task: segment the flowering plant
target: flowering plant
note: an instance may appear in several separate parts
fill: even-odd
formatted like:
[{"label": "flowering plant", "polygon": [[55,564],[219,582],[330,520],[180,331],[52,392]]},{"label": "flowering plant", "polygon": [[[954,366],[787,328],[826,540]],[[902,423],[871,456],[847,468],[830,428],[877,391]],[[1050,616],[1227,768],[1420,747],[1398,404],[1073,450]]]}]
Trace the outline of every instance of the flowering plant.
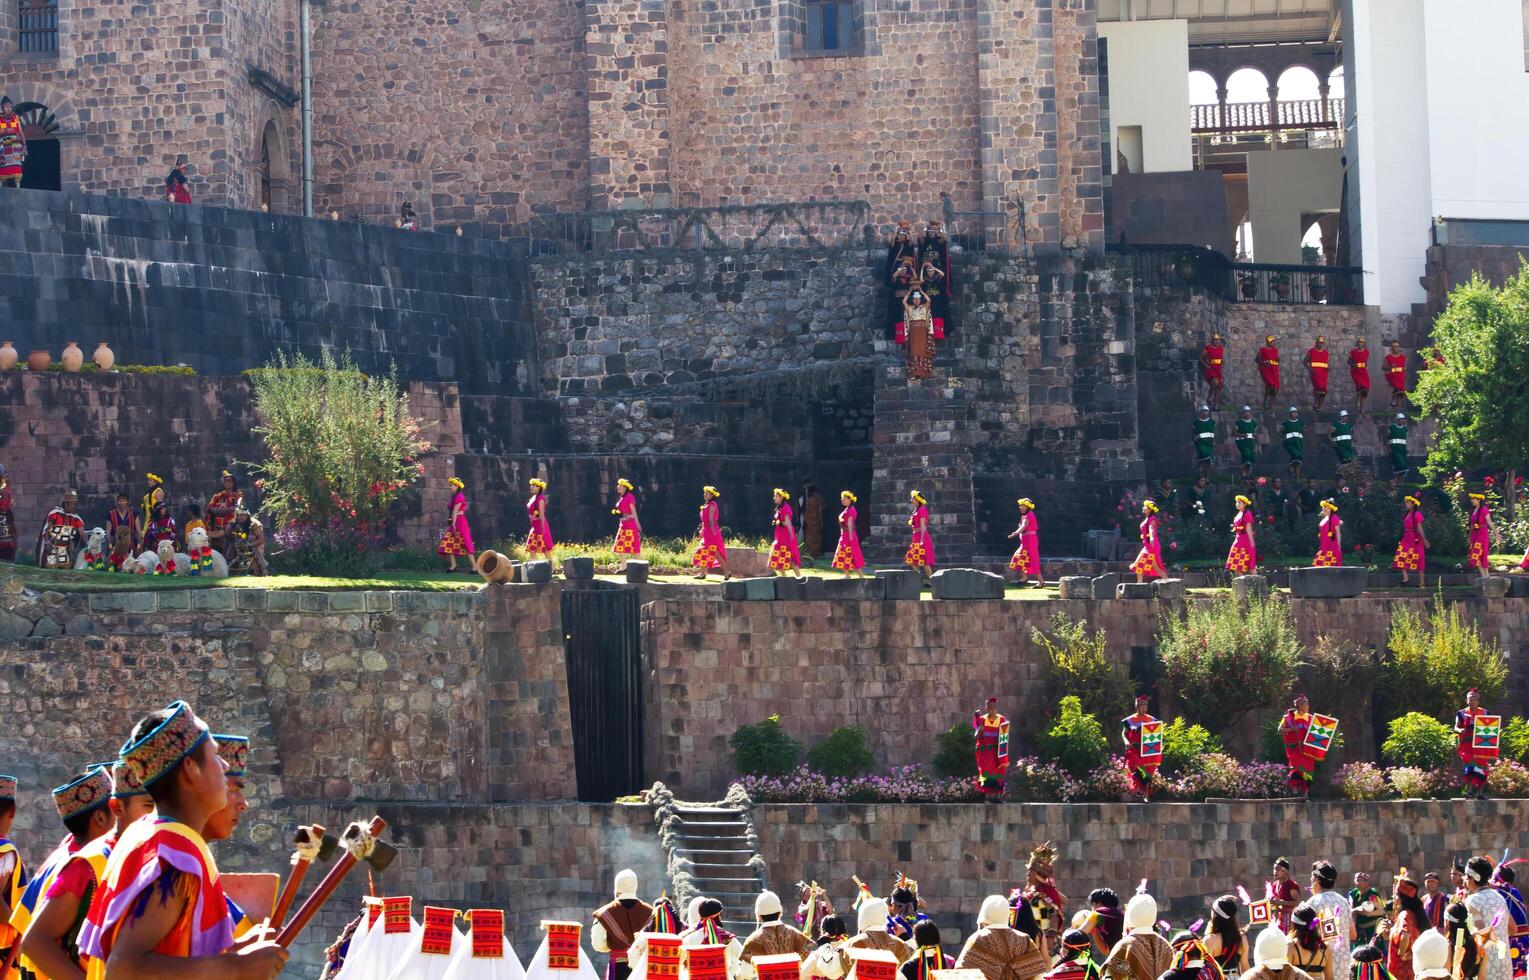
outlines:
[{"label": "flowering plant", "polygon": [[1351,800],[1362,801],[1381,799],[1388,795],[1390,790],[1384,772],[1373,763],[1357,762],[1343,766],[1338,773],[1338,782],[1345,797]]},{"label": "flowering plant", "polygon": [[816,802],[855,803],[922,803],[973,802],[981,798],[972,780],[935,777],[918,766],[897,767],[886,774],[865,775],[849,778],[831,778],[804,766],[779,776],[742,776],[738,783],[755,803],[793,803]]}]

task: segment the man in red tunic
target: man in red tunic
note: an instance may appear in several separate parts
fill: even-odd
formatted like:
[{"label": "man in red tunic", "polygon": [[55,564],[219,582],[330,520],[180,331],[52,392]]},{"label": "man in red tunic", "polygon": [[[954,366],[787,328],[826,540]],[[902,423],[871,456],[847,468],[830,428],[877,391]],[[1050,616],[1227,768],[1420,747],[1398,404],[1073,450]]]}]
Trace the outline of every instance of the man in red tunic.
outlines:
[{"label": "man in red tunic", "polygon": [[1224,386],[1223,373],[1223,365],[1225,353],[1222,338],[1219,333],[1213,333],[1208,344],[1203,347],[1200,357],[1200,363],[1204,379],[1209,389],[1207,401],[1213,411],[1219,408],[1219,400]]},{"label": "man in red tunic", "polygon": [[1384,358],[1384,371],[1385,377],[1392,390],[1391,395],[1391,405],[1393,409],[1400,407],[1406,398],[1406,359],[1399,341],[1393,341],[1390,347],[1390,351]]},{"label": "man in red tunic", "polygon": [[1328,390],[1328,378],[1330,354],[1325,345],[1325,337],[1320,335],[1316,338],[1315,346],[1306,352],[1305,361],[1311,379],[1315,400],[1315,409],[1320,412]]},{"label": "man in red tunic", "polygon": [[1270,901],[1276,922],[1282,931],[1289,931],[1291,913],[1299,903],[1301,891],[1300,886],[1290,877],[1290,864],[1287,858],[1279,857],[1273,867],[1273,879],[1266,882],[1266,896]]},{"label": "man in red tunic", "polygon": [[983,711],[974,712],[973,719],[978,774],[976,784],[989,802],[1001,802],[1004,796],[1006,772],[1009,764],[1009,720],[996,711],[997,698],[989,697]]},{"label": "man in red tunic", "polygon": [[1311,725],[1311,716],[1308,698],[1303,694],[1298,694],[1294,700],[1292,709],[1286,712],[1279,724],[1278,730],[1283,738],[1288,769],[1288,782],[1292,790],[1304,798],[1309,796],[1317,760],[1305,747],[1305,740]]},{"label": "man in red tunic", "polygon": [[1271,409],[1275,398],[1280,390],[1279,350],[1275,345],[1276,337],[1272,335],[1266,335],[1264,345],[1257,353],[1256,361],[1259,374],[1264,384],[1264,397],[1263,406],[1266,411]]},{"label": "man in red tunic", "polygon": [[1150,696],[1144,693],[1136,695],[1134,713],[1122,720],[1122,737],[1126,750],[1125,762],[1130,790],[1134,794],[1140,796],[1143,802],[1150,802],[1155,774],[1161,759],[1161,755],[1149,760],[1142,755],[1142,725],[1158,720],[1148,712]]},{"label": "man in red tunic", "polygon": [[1479,692],[1474,687],[1466,691],[1466,706],[1457,713],[1454,726],[1457,737],[1457,754],[1462,764],[1466,796],[1485,798],[1488,770],[1491,760],[1491,755],[1478,754],[1474,747],[1475,717],[1487,713],[1479,704]]},{"label": "man in red tunic", "polygon": [[4,466],[0,464],[0,561],[14,561],[16,556],[17,538],[13,509],[12,491],[7,479],[7,472]]},{"label": "man in red tunic", "polygon": [[1369,355],[1365,339],[1361,336],[1356,341],[1348,356],[1350,374],[1355,388],[1357,410],[1362,413],[1370,390],[1371,381],[1368,369]]}]

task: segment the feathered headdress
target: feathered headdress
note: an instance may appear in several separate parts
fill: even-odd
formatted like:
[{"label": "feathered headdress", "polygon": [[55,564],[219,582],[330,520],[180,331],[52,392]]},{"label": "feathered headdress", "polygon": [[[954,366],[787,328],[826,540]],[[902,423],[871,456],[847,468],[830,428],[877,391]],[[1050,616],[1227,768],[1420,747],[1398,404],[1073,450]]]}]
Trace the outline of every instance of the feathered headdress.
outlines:
[{"label": "feathered headdress", "polygon": [[1053,842],[1047,841],[1033,849],[1027,861],[1026,871],[1035,871],[1050,872],[1058,855]]}]

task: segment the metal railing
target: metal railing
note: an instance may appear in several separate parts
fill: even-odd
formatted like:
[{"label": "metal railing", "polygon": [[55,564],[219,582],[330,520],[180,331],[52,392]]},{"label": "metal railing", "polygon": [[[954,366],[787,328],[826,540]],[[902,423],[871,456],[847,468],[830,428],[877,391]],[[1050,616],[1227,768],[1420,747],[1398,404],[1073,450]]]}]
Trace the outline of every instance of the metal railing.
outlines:
[{"label": "metal railing", "polygon": [[529,255],[565,255],[616,252],[671,251],[747,251],[781,249],[835,250],[873,245],[875,236],[870,226],[870,205],[866,202],[809,201],[789,203],[692,208],[634,209],[556,213],[534,216],[526,226]]},{"label": "metal railing", "polygon": [[1268,101],[1254,102],[1196,104],[1191,106],[1191,126],[1194,133],[1278,132],[1288,130],[1341,129],[1345,103],[1342,98],[1280,101],[1273,104],[1277,111],[1271,120],[1271,105]]},{"label": "metal railing", "polygon": [[1298,304],[1363,305],[1362,269],[1355,267],[1233,262],[1221,253],[1205,247],[1146,244],[1132,245],[1111,243],[1106,249],[1128,267],[1138,288],[1201,289],[1231,302],[1252,302]]},{"label": "metal railing", "polygon": [[57,0],[19,0],[19,51],[23,53],[56,53],[58,49],[58,11]]}]

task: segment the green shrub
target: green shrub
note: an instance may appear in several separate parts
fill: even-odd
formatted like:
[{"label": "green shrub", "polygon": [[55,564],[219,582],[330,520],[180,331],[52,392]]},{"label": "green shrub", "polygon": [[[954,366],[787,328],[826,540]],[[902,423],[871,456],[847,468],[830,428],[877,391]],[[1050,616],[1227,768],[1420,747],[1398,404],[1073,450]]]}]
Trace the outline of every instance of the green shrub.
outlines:
[{"label": "green shrub", "polygon": [[761,722],[753,725],[739,726],[729,738],[730,758],[736,770],[743,775],[783,775],[795,769],[801,752],[801,745],[782,730],[779,715],[773,715]]},{"label": "green shrub", "polygon": [[1505,721],[1500,739],[1502,758],[1522,762],[1529,761],[1529,720],[1516,716]]},{"label": "green shrub", "polygon": [[877,766],[876,760],[866,743],[867,734],[862,726],[848,726],[834,729],[827,737],[809,750],[807,760],[810,767],[826,776],[838,778],[850,778],[873,771]]},{"label": "green shrub", "polygon": [[[115,364],[111,372],[101,372],[98,366],[90,361],[85,361],[82,365],[79,373],[114,373],[156,375],[195,376],[196,372],[191,366],[183,364],[171,365],[155,365]],[[61,362],[55,361],[46,370],[50,372],[65,372]]]},{"label": "green shrub", "polygon": [[1076,695],[1085,711],[1110,718],[1123,717],[1129,713],[1134,691],[1128,668],[1108,656],[1105,630],[1089,631],[1084,620],[1072,620],[1059,612],[1053,619],[1049,630],[1031,629],[1031,639],[1045,654],[1043,673],[1043,704],[1059,703],[1062,697]]},{"label": "green shrub", "polygon": [[1441,720],[1451,720],[1463,701],[1464,692],[1473,686],[1479,690],[1483,704],[1492,704],[1502,699],[1508,673],[1501,647],[1484,637],[1475,622],[1462,614],[1460,605],[1446,605],[1437,594],[1426,613],[1405,605],[1393,612],[1387,641],[1388,651],[1382,666],[1380,688],[1384,708],[1393,718],[1405,710],[1417,711]]},{"label": "green shrub", "polygon": [[1158,634],[1158,647],[1165,679],[1190,720],[1219,735],[1253,709],[1281,701],[1290,688],[1301,648],[1286,604],[1268,599],[1252,599],[1244,602],[1227,595],[1213,601],[1186,603],[1181,613],[1170,612],[1163,617]]},{"label": "green shrub", "polygon": [[977,774],[975,755],[975,739],[971,723],[959,722],[937,736],[937,749],[930,766],[936,775],[944,778],[974,778]]},{"label": "green shrub", "polygon": [[1102,727],[1095,716],[1084,712],[1078,697],[1068,696],[1061,699],[1059,716],[1050,729],[1037,736],[1037,747],[1041,758],[1058,764],[1074,776],[1083,777],[1105,763],[1108,753],[1108,745]]},{"label": "green shrub", "polygon": [[1186,722],[1181,716],[1164,726],[1163,758],[1160,769],[1166,775],[1174,775],[1188,771],[1196,767],[1202,758],[1209,754],[1222,752],[1221,740],[1199,725]]},{"label": "green shrub", "polygon": [[1389,722],[1389,733],[1382,746],[1382,756],[1390,765],[1432,769],[1448,765],[1455,756],[1456,737],[1451,727],[1422,712],[1411,712]]}]

